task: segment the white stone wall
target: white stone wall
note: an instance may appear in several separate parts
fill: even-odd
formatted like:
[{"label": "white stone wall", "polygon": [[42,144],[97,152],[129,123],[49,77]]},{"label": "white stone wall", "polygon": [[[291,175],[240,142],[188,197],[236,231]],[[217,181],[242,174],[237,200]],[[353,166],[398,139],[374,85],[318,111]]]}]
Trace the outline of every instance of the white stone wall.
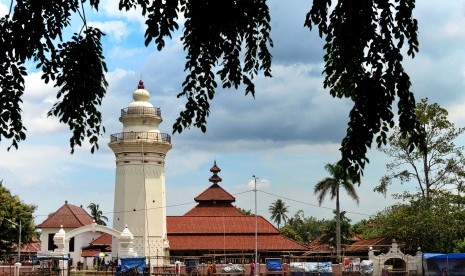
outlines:
[{"label": "white stone wall", "polygon": [[409,273],[416,273],[417,275],[421,275],[422,269],[422,253],[419,249],[415,256],[404,254],[399,248],[397,243],[394,240],[389,251],[387,254],[374,255],[374,253],[370,248],[369,254],[369,258],[373,263],[373,276],[381,276],[384,265],[389,259],[399,259],[405,261],[405,270]]}]

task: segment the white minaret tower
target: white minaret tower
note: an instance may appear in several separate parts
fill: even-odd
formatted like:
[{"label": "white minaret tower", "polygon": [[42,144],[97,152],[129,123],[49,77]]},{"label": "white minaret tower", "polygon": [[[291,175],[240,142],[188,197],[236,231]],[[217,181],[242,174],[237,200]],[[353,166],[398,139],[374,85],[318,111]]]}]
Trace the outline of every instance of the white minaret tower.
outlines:
[{"label": "white minaret tower", "polygon": [[[167,152],[172,148],[170,135],[159,132],[158,126],[162,121],[160,109],[154,107],[149,101],[150,94],[144,87],[143,81],[139,81],[139,85],[133,94],[134,101],[121,111],[120,121],[123,125],[122,133],[112,134],[109,146],[116,156],[116,170],[113,227],[120,232],[127,226],[134,236],[133,250],[140,256],[159,258],[151,263],[163,264],[163,256],[169,256],[169,245],[167,240],[165,182],[164,162]],[[113,257],[117,255],[117,243],[112,242]]]}]

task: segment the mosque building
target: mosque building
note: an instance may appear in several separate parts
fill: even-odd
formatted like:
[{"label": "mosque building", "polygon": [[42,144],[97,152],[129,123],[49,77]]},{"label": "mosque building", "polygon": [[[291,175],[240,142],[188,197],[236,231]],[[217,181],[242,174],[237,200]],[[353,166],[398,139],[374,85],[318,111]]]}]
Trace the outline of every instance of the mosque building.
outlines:
[{"label": "mosque building", "polygon": [[[261,256],[279,256],[285,252],[301,253],[308,251],[308,247],[281,235],[278,229],[261,216],[246,215],[233,205],[235,198],[220,186],[221,178],[218,174],[221,170],[215,161],[210,171],[213,175],[209,178],[210,186],[193,199],[198,204],[182,216],[166,216],[165,158],[172,146],[170,135],[160,132],[159,125],[162,121],[161,110],[150,103],[150,95],[141,80],[133,94],[133,102],[121,110],[120,121],[123,125],[122,132],[111,135],[109,146],[115,154],[115,187],[113,225],[112,229],[99,226],[90,227],[91,220],[83,208],[66,203],[42,223],[37,226],[48,233],[41,238],[43,252],[54,251],[53,241],[58,241],[57,236],[53,237],[53,233],[61,228],[60,232],[67,244],[59,246],[62,253],[70,249],[69,241],[72,239],[64,235],[68,231],[74,235],[82,233],[87,229],[94,231],[97,230],[113,236],[111,257],[121,256],[121,252],[129,252],[126,246],[131,243],[130,254],[137,256],[156,257],[159,265],[169,261],[172,256],[200,256],[220,254],[252,254],[257,250]],[[87,234],[81,237],[73,236],[79,243],[73,242],[73,251],[83,254],[78,248],[95,240],[95,234]],[[130,238],[130,242],[119,243],[118,235]],[[84,230],[71,230],[80,227]],[[63,225],[66,219],[66,230]]]}]

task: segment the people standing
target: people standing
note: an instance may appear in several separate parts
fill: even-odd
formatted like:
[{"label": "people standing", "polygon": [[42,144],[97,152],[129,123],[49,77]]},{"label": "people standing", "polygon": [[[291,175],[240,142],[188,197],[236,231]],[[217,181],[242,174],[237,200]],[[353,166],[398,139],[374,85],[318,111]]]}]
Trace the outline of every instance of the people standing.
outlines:
[{"label": "people standing", "polygon": [[255,264],[252,260],[250,263],[250,276],[254,276],[255,274]]},{"label": "people standing", "polygon": [[211,276],[212,270],[212,265],[210,261],[208,261],[207,268],[207,276]]}]

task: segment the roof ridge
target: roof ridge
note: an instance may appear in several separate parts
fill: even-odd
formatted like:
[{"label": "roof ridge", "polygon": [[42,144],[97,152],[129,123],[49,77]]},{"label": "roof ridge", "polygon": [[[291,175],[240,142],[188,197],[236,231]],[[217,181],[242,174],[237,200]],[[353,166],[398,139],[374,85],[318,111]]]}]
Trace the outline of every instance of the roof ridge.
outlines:
[{"label": "roof ridge", "polygon": [[93,220],[91,216],[86,212],[84,208],[68,203],[68,201],[64,201],[66,203],[59,207],[56,211],[52,213],[41,223],[36,226],[38,228],[61,228],[59,227],[68,228],[74,228],[84,226],[92,223]]}]

